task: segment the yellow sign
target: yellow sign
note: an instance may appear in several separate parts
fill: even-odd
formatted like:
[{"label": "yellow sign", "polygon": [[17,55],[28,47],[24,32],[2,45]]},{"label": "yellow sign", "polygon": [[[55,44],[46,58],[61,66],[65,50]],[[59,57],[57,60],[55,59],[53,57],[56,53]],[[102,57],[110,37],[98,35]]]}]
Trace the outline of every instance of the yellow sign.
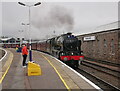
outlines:
[{"label": "yellow sign", "polygon": [[37,76],[42,74],[41,70],[40,65],[36,64],[37,63],[28,62],[28,76]]}]

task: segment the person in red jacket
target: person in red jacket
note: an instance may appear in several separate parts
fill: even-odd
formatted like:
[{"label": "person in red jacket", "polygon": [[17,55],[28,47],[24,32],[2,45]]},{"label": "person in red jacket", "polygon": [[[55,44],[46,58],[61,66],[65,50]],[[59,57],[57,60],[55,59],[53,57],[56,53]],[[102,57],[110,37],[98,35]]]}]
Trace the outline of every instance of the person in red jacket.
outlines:
[{"label": "person in red jacket", "polygon": [[28,53],[28,51],[26,45],[27,44],[22,44],[22,50],[23,60],[23,64],[22,62],[23,67],[26,67],[26,61]]}]

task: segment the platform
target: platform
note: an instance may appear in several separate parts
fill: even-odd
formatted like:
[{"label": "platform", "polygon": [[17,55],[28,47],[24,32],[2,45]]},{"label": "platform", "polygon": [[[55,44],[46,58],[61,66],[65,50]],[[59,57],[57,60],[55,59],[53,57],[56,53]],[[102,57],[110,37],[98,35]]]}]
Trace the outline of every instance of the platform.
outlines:
[{"label": "platform", "polygon": [[[7,74],[3,77],[3,81],[1,82],[2,86],[2,89],[57,89],[55,90],[59,89],[67,91],[68,90],[77,90],[75,89],[82,90],[89,90],[96,91],[101,89],[94,84],[81,75],[76,72],[76,71],[64,64],[62,62],[55,58],[50,56],[50,55],[45,54],[37,51],[33,51],[33,59],[35,62],[35,63],[39,64],[42,70],[42,75],[40,76],[27,76],[27,68],[23,68],[22,65],[22,58],[21,53],[18,53],[14,50],[16,49],[7,49],[9,53],[9,57],[10,55],[13,59],[11,63],[10,67],[6,73]],[[8,60],[3,64],[4,66]],[[13,53],[13,57],[12,56]]]}]

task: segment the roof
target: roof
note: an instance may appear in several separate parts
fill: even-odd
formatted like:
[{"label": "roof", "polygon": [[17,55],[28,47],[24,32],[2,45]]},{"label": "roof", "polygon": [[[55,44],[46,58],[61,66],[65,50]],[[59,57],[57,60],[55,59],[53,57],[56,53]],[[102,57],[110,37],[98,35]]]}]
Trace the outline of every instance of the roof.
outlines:
[{"label": "roof", "polygon": [[12,39],[16,39],[11,37],[9,38],[0,38],[1,41],[6,41]]},{"label": "roof", "polygon": [[87,33],[79,35],[76,36],[83,36],[93,34],[102,33],[109,32],[113,32],[111,31],[115,32],[120,30],[120,25],[119,27],[120,21],[116,21],[118,22],[115,22],[103,25],[99,26],[95,29],[97,31],[93,32]]},{"label": "roof", "polygon": [[115,21],[117,22],[114,22],[107,24],[96,27],[95,31],[96,30],[98,31],[111,30],[120,28],[119,23],[120,25],[120,21]]}]

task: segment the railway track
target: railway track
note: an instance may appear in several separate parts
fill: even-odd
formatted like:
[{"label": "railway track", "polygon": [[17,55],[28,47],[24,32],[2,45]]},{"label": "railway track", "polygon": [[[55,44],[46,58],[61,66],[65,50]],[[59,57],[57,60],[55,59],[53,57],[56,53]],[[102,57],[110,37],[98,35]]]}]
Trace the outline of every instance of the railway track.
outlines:
[{"label": "railway track", "polygon": [[103,66],[95,63],[92,63],[88,61],[84,61],[83,60],[82,65],[87,66],[94,69],[108,74],[112,76],[116,77],[120,79],[120,71],[118,70],[117,70]]},{"label": "railway track", "polygon": [[120,64],[119,63],[115,63],[107,61],[94,59],[86,57],[85,56],[85,61],[93,61],[97,63],[103,64],[116,67],[120,67]]},{"label": "railway track", "polygon": [[91,80],[103,89],[110,89],[108,90],[112,89],[116,90],[120,90],[119,84],[120,80],[119,81],[120,77],[120,73],[119,69],[113,69],[111,68],[115,68],[117,67],[113,67],[99,63],[95,62],[93,62],[85,60],[85,61],[82,62],[82,65],[80,65],[79,69],[76,70],[85,76],[89,79]]},{"label": "railway track", "polygon": [[0,59],[5,55],[5,51],[1,49],[0,50]]},{"label": "railway track", "polygon": [[76,70],[76,71],[83,75],[90,80],[100,87],[102,90],[107,91],[119,91],[120,89],[120,88],[117,87],[111,84],[106,81],[91,73],[87,71],[80,68],[79,68],[77,69]]}]

